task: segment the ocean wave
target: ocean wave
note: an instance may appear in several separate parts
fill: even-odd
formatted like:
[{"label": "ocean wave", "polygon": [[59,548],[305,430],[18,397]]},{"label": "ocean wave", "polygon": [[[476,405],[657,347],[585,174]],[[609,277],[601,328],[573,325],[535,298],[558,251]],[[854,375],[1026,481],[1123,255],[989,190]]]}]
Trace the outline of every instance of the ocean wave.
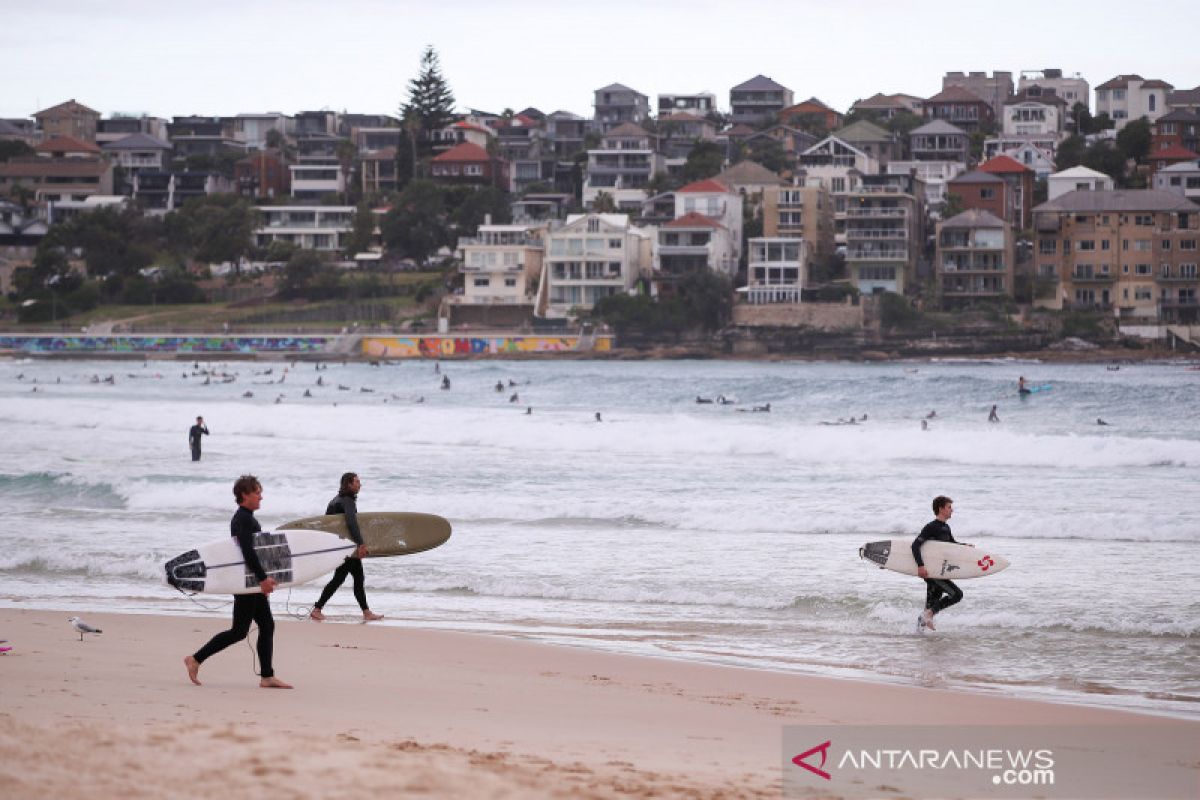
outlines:
[{"label": "ocean wave", "polygon": [[0,474],[0,502],[9,509],[72,507],[103,509],[123,509],[126,505],[126,497],[108,482],[93,482],[69,474],[46,472],[32,472],[19,474]]}]

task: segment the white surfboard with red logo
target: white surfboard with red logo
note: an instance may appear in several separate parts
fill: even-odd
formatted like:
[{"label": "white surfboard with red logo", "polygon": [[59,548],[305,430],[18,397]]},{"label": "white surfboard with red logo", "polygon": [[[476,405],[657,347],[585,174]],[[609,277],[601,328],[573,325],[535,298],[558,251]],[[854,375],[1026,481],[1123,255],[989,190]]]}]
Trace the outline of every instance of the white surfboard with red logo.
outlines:
[{"label": "white surfboard with red logo", "polygon": [[[985,548],[975,547],[964,544],[936,541],[928,541],[923,544],[921,554],[930,578],[953,580],[959,580],[983,577],[999,572],[1010,566],[1009,560]],[[894,539],[868,543],[859,549],[860,557],[886,569],[913,576],[918,576],[916,561],[911,551],[912,539]]]}]

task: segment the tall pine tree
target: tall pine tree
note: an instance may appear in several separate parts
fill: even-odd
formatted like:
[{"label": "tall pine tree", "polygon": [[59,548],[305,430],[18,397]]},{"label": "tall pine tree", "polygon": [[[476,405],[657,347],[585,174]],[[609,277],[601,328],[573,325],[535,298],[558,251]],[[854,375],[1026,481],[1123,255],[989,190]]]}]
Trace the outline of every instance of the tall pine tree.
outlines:
[{"label": "tall pine tree", "polygon": [[401,117],[407,119],[415,118],[419,123],[422,143],[428,148],[431,132],[441,129],[453,119],[454,98],[448,84],[441,73],[439,59],[433,47],[428,45],[422,56],[420,70],[417,76],[409,82],[409,100],[400,109]]}]

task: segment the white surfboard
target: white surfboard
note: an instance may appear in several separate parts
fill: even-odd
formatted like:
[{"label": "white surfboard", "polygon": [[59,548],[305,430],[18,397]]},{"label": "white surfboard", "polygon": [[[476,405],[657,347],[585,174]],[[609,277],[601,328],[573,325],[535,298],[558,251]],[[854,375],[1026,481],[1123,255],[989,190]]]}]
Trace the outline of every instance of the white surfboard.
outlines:
[{"label": "white surfboard", "polygon": [[[353,542],[327,532],[303,530],[255,533],[255,551],[267,575],[275,579],[280,589],[313,580],[335,569],[356,547]],[[241,550],[233,536],[185,552],[164,564],[166,583],[184,591],[221,594],[250,594],[260,592],[259,581],[246,566]]]},{"label": "white surfboard", "polygon": [[[923,544],[921,554],[930,578],[957,580],[976,578],[997,573],[1010,566],[1009,560],[988,550],[963,544],[937,541],[928,541]],[[883,568],[913,576],[918,576],[916,561],[911,551],[912,539],[894,539],[868,543],[859,549],[859,557],[872,562]]]}]

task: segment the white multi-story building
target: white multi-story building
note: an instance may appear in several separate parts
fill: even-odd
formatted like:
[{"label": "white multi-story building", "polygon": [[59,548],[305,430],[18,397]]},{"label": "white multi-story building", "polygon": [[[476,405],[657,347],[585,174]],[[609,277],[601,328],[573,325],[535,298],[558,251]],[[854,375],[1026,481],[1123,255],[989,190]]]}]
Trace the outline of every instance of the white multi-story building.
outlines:
[{"label": "white multi-story building", "polygon": [[531,303],[533,280],[542,273],[545,226],[513,224],[484,224],[479,226],[476,236],[459,238],[458,248],[462,262],[459,270],[464,276],[463,304],[496,305]]},{"label": "white multi-story building", "polygon": [[297,199],[317,200],[326,195],[344,193],[346,186],[346,179],[340,163],[304,163],[288,165],[291,177],[291,196]]},{"label": "white multi-story building", "polygon": [[966,172],[966,165],[960,161],[893,161],[888,163],[886,171],[890,175],[900,175],[913,174],[923,183],[924,201],[931,213],[939,214],[947,198],[947,183],[956,177]]},{"label": "white multi-story building", "polygon": [[686,275],[709,271],[732,278],[737,272],[741,250],[743,213],[741,196],[716,180],[708,179],[687,184],[674,193],[674,218],[659,229],[653,256],[653,289],[659,295],[671,294],[675,282]]},{"label": "white multi-story building", "polygon": [[1154,176],[1154,188],[1179,194],[1194,202],[1200,204],[1200,160],[1179,163],[1160,169]]},{"label": "white multi-story building", "polygon": [[567,317],[575,308],[589,309],[601,298],[631,291],[639,279],[650,271],[656,229],[634,227],[626,214],[592,214],[569,215],[564,226],[548,234],[541,289],[547,293],[546,314],[551,317]]},{"label": "white multi-story building", "polygon": [[626,123],[609,131],[602,139],[600,149],[588,151],[588,163],[582,195],[584,206],[590,208],[602,192],[612,196],[618,210],[639,213],[646,196],[644,189],[653,175],[663,169],[662,157],[658,154],[654,145],[655,136],[634,123]]},{"label": "white multi-story building", "polygon": [[717,103],[715,95],[709,91],[695,94],[658,94],[657,99],[657,112],[659,116],[680,112],[690,113],[702,117],[717,111]]},{"label": "white multi-story building", "polygon": [[289,117],[279,112],[267,112],[261,114],[243,113],[228,119],[232,126],[234,138],[244,143],[248,150],[266,150],[268,133],[272,130],[277,131],[280,136],[285,136],[288,132]]},{"label": "white multi-story building", "polygon": [[1065,101],[1068,113],[1078,102],[1089,108],[1091,100],[1089,85],[1079,72],[1065,76],[1062,69],[1049,68],[1040,70],[1025,70],[1021,72],[1017,86],[1017,92],[1023,91],[1031,85],[1037,85],[1055,90],[1056,94]]},{"label": "white multi-story building", "polygon": [[805,240],[796,238],[768,237],[754,237],[748,241],[748,285],[738,290],[745,302],[758,305],[788,303],[800,303],[804,281],[808,244]]},{"label": "white multi-story building", "polygon": [[353,216],[355,210],[353,206],[264,206],[259,208],[262,224],[254,231],[256,246],[267,247],[274,241],[288,242],[301,248],[334,252],[345,248],[345,239],[352,230]]},{"label": "white multi-story building", "polygon": [[846,245],[846,212],[848,197],[858,190],[863,175],[876,174],[879,170],[879,162],[865,152],[834,136],[829,136],[800,154],[799,161],[807,180],[816,179],[829,191],[834,205],[834,236],[836,245]]},{"label": "white multi-story building", "polygon": [[1096,87],[1096,115],[1107,114],[1115,123],[1116,130],[1121,130],[1129,121],[1145,117],[1152,122],[1168,112],[1167,96],[1174,87],[1165,81],[1155,79],[1147,80],[1136,74],[1117,76]]},{"label": "white multi-story building", "polygon": [[1003,110],[1002,129],[1004,136],[1032,139],[1049,139],[1056,140],[1061,137],[1070,108],[1067,102],[1053,90],[1035,84],[1029,86],[1004,102]]}]

